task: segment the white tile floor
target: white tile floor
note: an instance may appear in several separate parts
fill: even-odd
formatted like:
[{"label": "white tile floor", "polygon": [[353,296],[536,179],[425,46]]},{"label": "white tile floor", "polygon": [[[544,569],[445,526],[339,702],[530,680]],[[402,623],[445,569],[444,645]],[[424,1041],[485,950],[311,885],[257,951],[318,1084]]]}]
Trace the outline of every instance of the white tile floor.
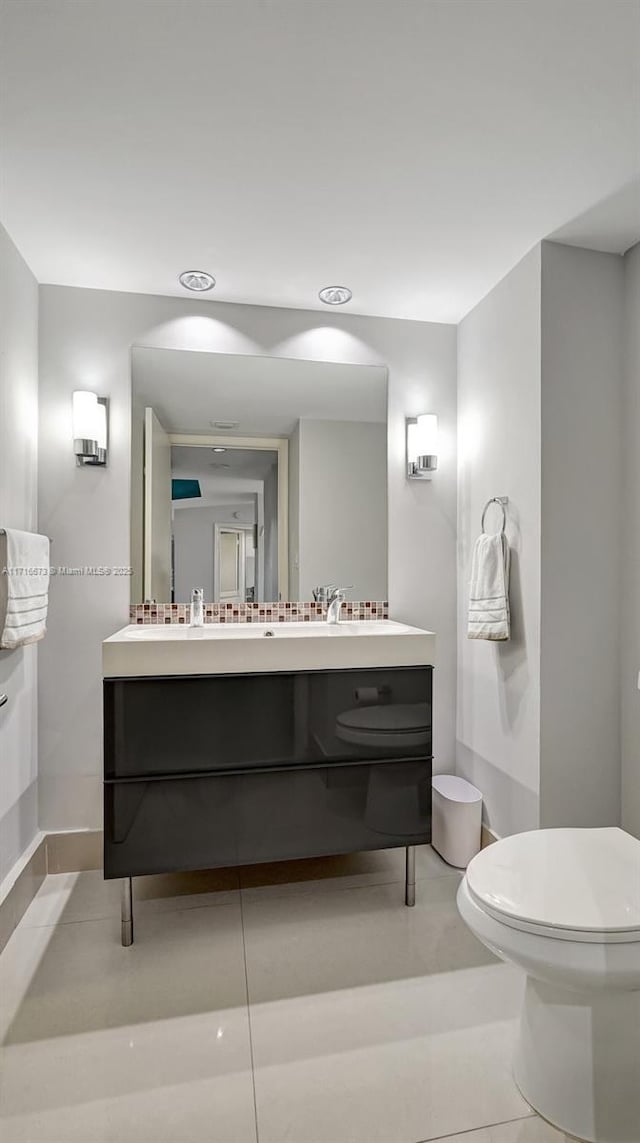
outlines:
[{"label": "white tile floor", "polygon": [[416,908],[403,905],[403,851],[393,851],[179,877],[143,878],[135,881],[136,944],[125,950],[119,944],[119,884],[104,883],[99,872],[49,876],[0,958],[0,1022],[2,1041],[0,1140],[4,1143],[417,1143],[447,1136],[450,1143],[560,1143],[565,1138],[535,1117],[517,1092],[509,1071],[521,983],[516,971],[494,960],[463,926],[454,904],[458,875],[425,846],[418,854]]}]

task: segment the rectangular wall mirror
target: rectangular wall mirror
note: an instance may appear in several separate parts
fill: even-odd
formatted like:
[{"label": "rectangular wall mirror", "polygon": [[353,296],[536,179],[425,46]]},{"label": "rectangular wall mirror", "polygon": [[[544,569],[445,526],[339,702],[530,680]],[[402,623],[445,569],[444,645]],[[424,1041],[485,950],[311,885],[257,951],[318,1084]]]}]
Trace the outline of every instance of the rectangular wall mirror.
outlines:
[{"label": "rectangular wall mirror", "polygon": [[387,368],[256,356],[134,347],[132,351],[132,461],[131,502],[132,602],[188,603],[193,587],[203,587],[207,602],[312,601],[316,587],[328,584],[349,587],[348,598],[360,600],[387,599]]}]

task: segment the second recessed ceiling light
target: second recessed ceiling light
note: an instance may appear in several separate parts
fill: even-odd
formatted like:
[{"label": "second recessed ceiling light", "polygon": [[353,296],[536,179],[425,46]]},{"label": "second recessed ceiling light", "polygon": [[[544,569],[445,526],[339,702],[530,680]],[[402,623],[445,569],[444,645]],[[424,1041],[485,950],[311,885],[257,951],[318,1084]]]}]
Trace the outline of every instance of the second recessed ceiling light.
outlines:
[{"label": "second recessed ceiling light", "polygon": [[343,305],[352,299],[352,291],[348,288],[344,286],[329,286],[319,290],[319,297],[322,302],[328,305]]},{"label": "second recessed ceiling light", "polygon": [[191,270],[183,272],[179,276],[179,281],[182,286],[191,291],[196,292],[205,292],[211,290],[215,285],[215,278],[207,272],[196,270]]}]

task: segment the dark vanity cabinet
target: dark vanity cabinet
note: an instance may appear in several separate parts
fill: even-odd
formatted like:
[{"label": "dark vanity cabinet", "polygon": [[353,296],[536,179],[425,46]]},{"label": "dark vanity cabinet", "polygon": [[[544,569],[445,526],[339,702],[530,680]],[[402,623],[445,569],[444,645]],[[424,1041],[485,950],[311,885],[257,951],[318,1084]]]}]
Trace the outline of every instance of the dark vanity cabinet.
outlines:
[{"label": "dark vanity cabinet", "polygon": [[426,843],[431,839],[432,668],[426,666],[262,674],[117,678],[104,679],[104,870],[107,878],[227,866]]}]

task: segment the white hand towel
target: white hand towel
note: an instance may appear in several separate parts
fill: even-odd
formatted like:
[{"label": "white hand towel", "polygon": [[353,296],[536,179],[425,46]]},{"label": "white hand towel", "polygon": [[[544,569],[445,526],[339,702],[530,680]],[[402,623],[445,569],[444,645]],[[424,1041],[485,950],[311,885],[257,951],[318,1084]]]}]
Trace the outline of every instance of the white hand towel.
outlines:
[{"label": "white hand towel", "polygon": [[48,604],[49,570],[50,557],[48,537],[12,529],[8,529],[0,537],[0,649],[13,649],[42,639],[45,633]]},{"label": "white hand towel", "polygon": [[499,641],[508,640],[510,636],[509,585],[510,551],[504,531],[496,534],[481,534],[476,541],[473,553],[469,599],[468,638]]}]

